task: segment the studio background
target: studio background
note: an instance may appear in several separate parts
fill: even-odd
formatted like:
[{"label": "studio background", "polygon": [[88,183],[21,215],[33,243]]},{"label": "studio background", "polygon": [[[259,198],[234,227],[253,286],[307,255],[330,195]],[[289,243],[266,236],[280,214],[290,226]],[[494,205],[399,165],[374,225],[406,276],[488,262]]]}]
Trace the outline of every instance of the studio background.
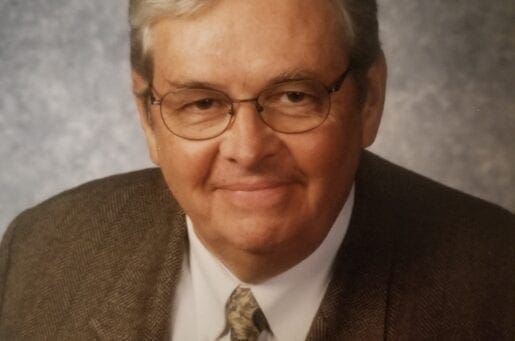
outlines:
[{"label": "studio background", "polygon": [[[128,51],[128,35],[126,23],[127,1],[50,0],[38,1],[0,0],[0,235],[18,212],[63,190],[99,177],[151,166],[130,91]],[[379,0],[381,32],[389,67],[389,75],[386,106],[380,134],[372,150],[388,159],[448,185],[496,203],[515,212],[515,22],[515,2],[511,0],[433,0]]]}]

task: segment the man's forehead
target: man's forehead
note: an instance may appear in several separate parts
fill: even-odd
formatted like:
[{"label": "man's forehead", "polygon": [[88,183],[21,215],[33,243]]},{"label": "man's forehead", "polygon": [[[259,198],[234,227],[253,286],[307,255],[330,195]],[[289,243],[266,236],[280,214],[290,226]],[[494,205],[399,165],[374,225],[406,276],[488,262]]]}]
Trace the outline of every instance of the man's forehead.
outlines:
[{"label": "man's forehead", "polygon": [[[198,47],[210,50],[211,58],[218,52],[224,56],[229,52],[233,53],[245,46],[245,42],[260,43],[252,48],[257,50],[269,45],[277,45],[294,39],[298,44],[292,44],[293,47],[302,45],[302,47],[311,46],[322,50],[325,45],[341,42],[343,37],[343,31],[332,8],[327,1],[307,2],[296,0],[282,0],[278,6],[274,1],[267,0],[259,1],[254,0],[244,1],[238,1],[224,0],[195,15],[176,18],[164,18],[155,25],[161,35],[167,39],[173,39],[175,43],[194,48]],[[306,4],[300,7],[298,2]],[[230,51],[226,50],[231,45]],[[166,32],[172,33],[166,36]]]},{"label": "man's forehead", "polygon": [[[331,15],[325,7],[312,5],[303,9],[294,5],[298,0],[287,0],[289,7],[283,3],[280,9],[274,11],[269,8],[256,14],[263,5],[256,1],[251,1],[242,6],[239,1],[223,1],[218,5],[193,17],[161,19],[153,28],[153,51],[155,66],[165,74],[170,75],[170,80],[176,81],[178,70],[183,76],[185,69],[190,76],[180,81],[199,80],[194,74],[203,75],[217,73],[228,76],[232,73],[241,74],[266,71],[270,82],[278,81],[282,78],[308,78],[320,74],[320,66],[326,64],[334,64],[343,59],[342,43],[339,26],[328,19]],[[306,11],[312,9],[317,11]]]}]

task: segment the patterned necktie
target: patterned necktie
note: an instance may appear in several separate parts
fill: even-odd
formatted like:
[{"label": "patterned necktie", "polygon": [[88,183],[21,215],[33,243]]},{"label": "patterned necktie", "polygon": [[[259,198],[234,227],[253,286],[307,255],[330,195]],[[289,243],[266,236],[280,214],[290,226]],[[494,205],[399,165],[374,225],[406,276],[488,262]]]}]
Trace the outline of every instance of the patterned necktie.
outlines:
[{"label": "patterned necktie", "polygon": [[226,314],[228,326],[230,330],[231,341],[255,341],[264,329],[269,329],[266,319],[252,293],[250,289],[238,286],[233,292],[229,298],[226,307]]}]

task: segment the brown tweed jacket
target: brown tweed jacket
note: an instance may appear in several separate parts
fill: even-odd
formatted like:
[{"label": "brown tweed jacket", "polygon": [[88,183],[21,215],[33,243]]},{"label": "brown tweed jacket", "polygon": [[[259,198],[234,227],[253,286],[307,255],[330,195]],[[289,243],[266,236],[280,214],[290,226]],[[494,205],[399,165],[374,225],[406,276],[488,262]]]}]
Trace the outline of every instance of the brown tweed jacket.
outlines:
[{"label": "brown tweed jacket", "polygon": [[[356,201],[349,229],[334,265],[334,275],[308,336],[308,340],[514,340],[515,278],[514,245],[515,217],[507,211],[434,183],[365,152],[356,178]],[[171,307],[186,243],[184,214],[169,192],[158,170],[151,169],[96,181],[61,194],[21,214],[8,228],[0,249],[0,340],[158,340],[165,339],[169,332]]]}]

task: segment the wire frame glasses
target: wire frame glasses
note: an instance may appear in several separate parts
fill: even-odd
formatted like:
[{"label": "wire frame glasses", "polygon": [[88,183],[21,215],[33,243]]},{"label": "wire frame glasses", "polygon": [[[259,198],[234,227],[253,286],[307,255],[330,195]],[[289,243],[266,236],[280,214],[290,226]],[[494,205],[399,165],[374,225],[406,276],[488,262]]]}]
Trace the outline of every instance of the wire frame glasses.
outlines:
[{"label": "wire frame glasses", "polygon": [[329,114],[331,104],[330,95],[340,89],[350,69],[349,66],[329,87],[315,79],[292,80],[279,83],[265,89],[255,98],[235,100],[230,98],[227,94],[216,90],[187,88],[169,92],[157,100],[151,92],[150,99],[152,105],[159,105],[162,120],[169,131],[180,137],[191,140],[205,140],[221,135],[229,128],[235,116],[235,105],[247,102],[253,103],[263,122],[274,131],[290,134],[306,132],[319,126],[325,121]]}]

